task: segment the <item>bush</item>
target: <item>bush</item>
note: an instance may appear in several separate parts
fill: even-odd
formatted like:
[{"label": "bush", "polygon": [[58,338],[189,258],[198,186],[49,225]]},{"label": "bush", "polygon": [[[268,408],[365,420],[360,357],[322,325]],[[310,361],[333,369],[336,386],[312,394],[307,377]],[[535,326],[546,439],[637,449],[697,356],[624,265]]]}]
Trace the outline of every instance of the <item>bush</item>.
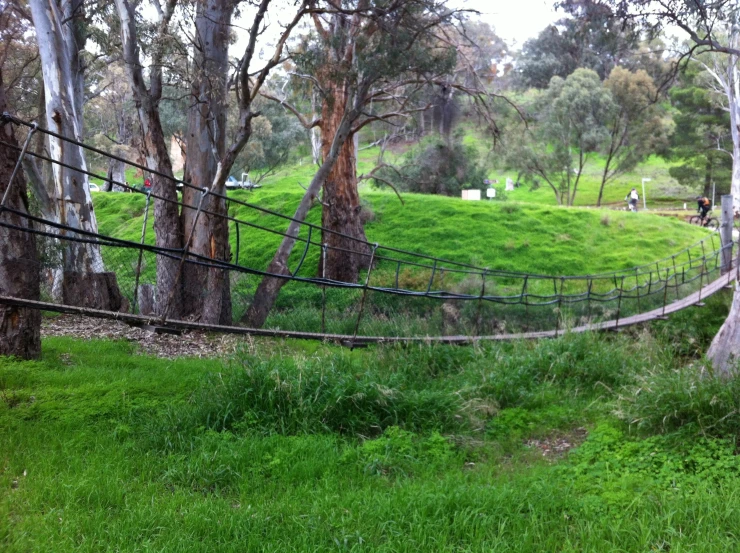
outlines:
[{"label": "bush", "polygon": [[[404,157],[402,165],[398,170],[385,169],[380,172],[379,176],[388,181],[392,182],[397,189],[410,192],[458,196],[463,188],[483,189],[487,171],[479,161],[479,153],[475,146],[462,144],[462,134],[456,134],[449,142],[437,136],[424,141],[417,147],[408,152]],[[373,183],[379,187],[385,186],[383,181],[377,180]]]}]

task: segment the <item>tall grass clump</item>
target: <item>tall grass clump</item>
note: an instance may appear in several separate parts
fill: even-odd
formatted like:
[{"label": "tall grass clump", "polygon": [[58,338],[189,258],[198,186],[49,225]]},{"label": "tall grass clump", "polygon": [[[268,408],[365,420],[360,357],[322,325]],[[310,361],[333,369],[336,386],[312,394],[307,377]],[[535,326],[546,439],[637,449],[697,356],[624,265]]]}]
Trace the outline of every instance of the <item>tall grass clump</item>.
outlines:
[{"label": "tall grass clump", "polygon": [[636,384],[626,388],[618,401],[618,416],[643,431],[651,433],[671,432],[681,429],[691,433],[714,437],[740,437],[740,378],[736,376],[729,379],[720,378],[699,365],[667,369],[654,369],[638,376]]},{"label": "tall grass clump", "polygon": [[466,427],[465,409],[469,399],[463,394],[441,387],[425,387],[419,382],[414,365],[378,367],[371,356],[355,355],[351,352],[337,352],[326,356],[309,358],[276,356],[265,358],[247,355],[236,360],[224,371],[210,375],[188,403],[168,410],[149,426],[160,446],[176,449],[187,445],[192,436],[202,430],[244,432],[288,435],[330,433],[367,437],[380,434],[391,425],[412,431],[438,431],[453,432]]}]

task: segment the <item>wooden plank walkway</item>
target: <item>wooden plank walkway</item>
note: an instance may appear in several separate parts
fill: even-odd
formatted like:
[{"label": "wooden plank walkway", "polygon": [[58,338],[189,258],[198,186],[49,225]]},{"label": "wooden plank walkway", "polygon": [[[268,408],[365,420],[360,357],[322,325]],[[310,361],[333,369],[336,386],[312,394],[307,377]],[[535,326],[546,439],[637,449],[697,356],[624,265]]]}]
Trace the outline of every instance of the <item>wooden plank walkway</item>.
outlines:
[{"label": "wooden plank walkway", "polygon": [[523,333],[475,336],[386,337],[382,336],[354,336],[349,335],[252,328],[233,326],[210,325],[180,320],[166,320],[135,314],[115,312],[29,300],[5,296],[0,296],[0,304],[10,305],[46,311],[87,316],[96,318],[120,321],[135,326],[147,326],[178,330],[191,330],[208,332],[327,341],[357,346],[378,343],[412,343],[416,342],[454,344],[466,344],[482,341],[526,340],[556,337],[571,332],[608,331],[661,319],[667,315],[694,306],[732,283],[737,275],[734,267],[729,272],[686,297],[668,304],[664,307],[628,317],[564,329]]}]

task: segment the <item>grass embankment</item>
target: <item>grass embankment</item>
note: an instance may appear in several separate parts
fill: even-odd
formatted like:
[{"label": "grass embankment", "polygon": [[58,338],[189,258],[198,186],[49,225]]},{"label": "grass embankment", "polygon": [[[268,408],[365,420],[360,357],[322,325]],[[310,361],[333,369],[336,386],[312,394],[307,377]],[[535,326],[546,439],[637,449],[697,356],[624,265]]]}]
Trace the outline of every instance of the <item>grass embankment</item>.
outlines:
[{"label": "grass embankment", "polygon": [[[405,206],[392,194],[366,191],[361,197],[373,215],[365,227],[369,241],[401,249],[490,268],[553,275],[577,275],[632,267],[660,259],[698,241],[707,234],[703,230],[672,219],[641,213],[548,207],[519,203],[469,202],[454,198],[413,194],[404,194]],[[143,220],[144,197],[139,195],[98,193],[94,198],[100,231],[104,234],[139,242]],[[239,260],[241,264],[260,269],[265,269],[282,237],[248,227],[241,227]],[[240,191],[230,192],[231,196],[280,213],[292,215],[302,196],[302,191],[297,185],[291,192],[266,187],[252,192]],[[285,220],[234,204],[229,211],[233,216],[251,223],[282,231],[288,227]],[[320,248],[312,248],[305,264],[307,274],[316,270]],[[310,211],[308,221],[320,225],[321,209],[320,203]],[[295,263],[303,252],[300,243],[294,254]],[[151,216],[147,242],[153,243]],[[236,248],[236,236],[232,226],[232,249]],[[308,232],[304,228],[300,235],[305,238]],[[313,235],[313,241],[320,241],[320,237]]]},{"label": "grass embankment", "polygon": [[[43,360],[31,363],[0,360],[0,549],[9,553],[39,551],[430,551],[617,551],[726,552],[738,547],[740,463],[733,441],[740,427],[738,386],[715,383],[690,367],[727,311],[721,299],[711,299],[708,309],[685,312],[668,322],[632,335],[572,335],[553,341],[458,348],[441,347],[377,348],[352,352],[318,344],[256,342],[227,361],[159,360],[137,356],[131,343],[46,339]],[[542,455],[541,446],[580,442],[587,432],[586,442],[566,457]]]}]

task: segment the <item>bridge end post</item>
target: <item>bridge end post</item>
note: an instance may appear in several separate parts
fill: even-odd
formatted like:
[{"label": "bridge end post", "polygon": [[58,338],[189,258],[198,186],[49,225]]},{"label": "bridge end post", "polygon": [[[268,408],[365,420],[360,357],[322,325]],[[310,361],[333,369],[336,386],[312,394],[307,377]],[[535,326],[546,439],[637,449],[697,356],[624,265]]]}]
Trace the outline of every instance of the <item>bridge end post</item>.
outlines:
[{"label": "bridge end post", "polygon": [[721,221],[720,232],[722,255],[721,274],[726,274],[731,270],[732,266],[733,220],[734,220],[733,195],[723,195],[721,198]]}]

